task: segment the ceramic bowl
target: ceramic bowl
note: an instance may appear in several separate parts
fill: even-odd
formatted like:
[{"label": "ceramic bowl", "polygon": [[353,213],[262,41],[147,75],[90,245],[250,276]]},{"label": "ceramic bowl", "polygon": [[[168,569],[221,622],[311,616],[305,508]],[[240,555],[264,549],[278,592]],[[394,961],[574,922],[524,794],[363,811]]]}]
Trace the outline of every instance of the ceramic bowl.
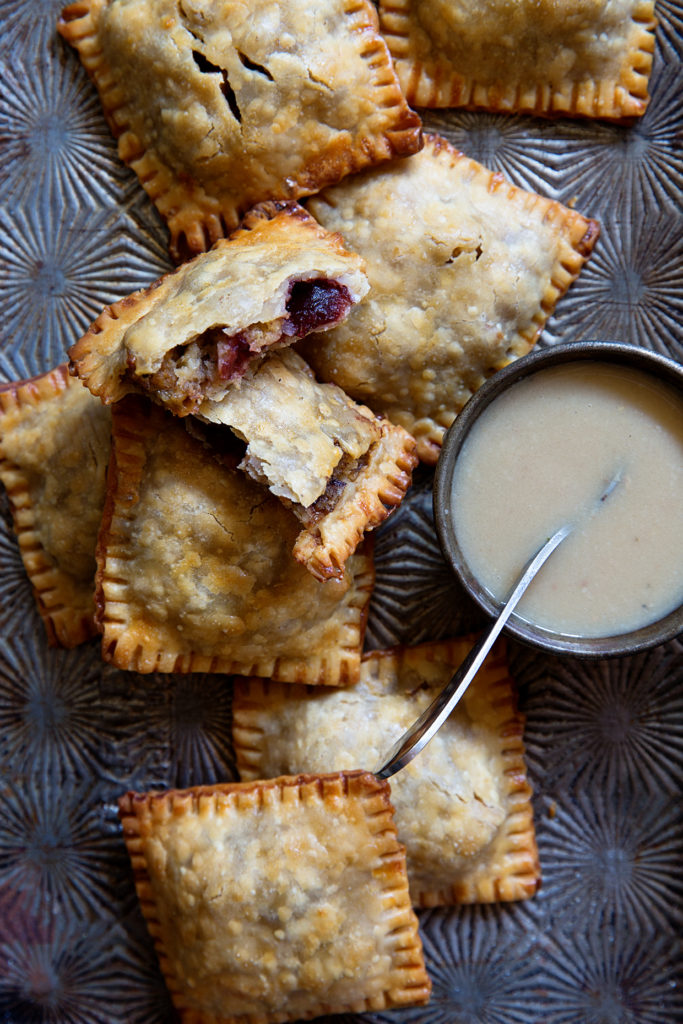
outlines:
[{"label": "ceramic bowl", "polygon": [[[483,411],[513,384],[539,371],[577,361],[590,361],[619,364],[649,374],[672,387],[683,397],[683,367],[672,360],[635,346],[607,341],[581,341],[535,351],[498,371],[474,394],[446,434],[435,474],[433,503],[437,533],[445,556],[468,593],[489,616],[496,617],[502,607],[470,570],[460,549],[451,512],[451,485],[456,461],[472,427]],[[513,613],[505,628],[508,634],[518,640],[550,652],[588,658],[629,655],[665,642],[683,632],[683,604],[659,620],[627,633],[595,638],[563,634],[535,624]],[[680,514],[680,510],[671,509],[671,514]]]}]

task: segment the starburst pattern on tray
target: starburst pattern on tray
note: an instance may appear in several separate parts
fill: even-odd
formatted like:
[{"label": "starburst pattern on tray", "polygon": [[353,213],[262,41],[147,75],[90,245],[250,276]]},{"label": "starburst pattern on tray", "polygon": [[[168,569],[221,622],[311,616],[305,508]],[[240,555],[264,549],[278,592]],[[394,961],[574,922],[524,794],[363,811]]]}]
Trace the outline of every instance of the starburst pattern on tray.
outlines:
[{"label": "starburst pattern on tray", "polygon": [[68,199],[93,207],[93,191],[104,190],[108,197],[107,202],[112,208],[126,196],[122,186],[130,177],[118,160],[115,142],[104,120],[96,93],[80,70],[71,59],[56,64],[52,76],[46,75],[44,65],[36,66],[34,53],[26,53],[23,60],[15,60],[4,69],[2,94],[0,98],[0,133],[5,141],[4,158],[0,172],[0,198],[7,202],[61,204]]},{"label": "starburst pattern on tray", "polygon": [[613,792],[626,784],[651,793],[679,794],[683,778],[683,730],[680,716],[683,712],[683,645],[678,640],[630,658],[587,662],[570,659],[538,659],[522,648],[514,648],[511,673],[522,688],[523,708],[527,716],[525,739],[528,760],[545,793],[551,794],[570,786]]},{"label": "starburst pattern on tray", "polygon": [[564,140],[558,137],[556,127],[541,119],[501,114],[459,111],[447,114],[432,110],[423,112],[426,131],[436,131],[450,140],[455,147],[488,168],[503,174],[507,180],[522,188],[558,199],[561,179],[557,166],[564,149]]},{"label": "starburst pattern on tray", "polygon": [[603,221],[599,242],[575,285],[558,305],[554,314],[547,323],[543,338],[545,343],[579,340],[616,340],[642,346],[677,359],[683,359],[683,343],[680,336],[680,324],[683,319],[683,282],[679,270],[683,256],[683,217],[673,218],[669,212],[651,208],[636,223],[626,222],[619,216],[611,215]]},{"label": "starburst pattern on tray", "polygon": [[559,939],[547,958],[544,988],[545,1024],[671,1024],[683,1016],[683,994],[680,990],[680,960],[671,937],[631,934],[625,931],[618,933],[593,922],[584,929]]},{"label": "starburst pattern on tray", "polygon": [[1,10],[3,41],[4,47],[11,43],[15,47],[35,53],[39,47],[48,48],[54,39],[54,28],[60,11],[65,5],[63,0],[32,0],[27,5],[26,0],[2,0]]},{"label": "starburst pattern on tray", "polygon": [[[529,992],[537,981],[538,963],[529,934],[517,928],[501,927],[501,917],[493,907],[469,907],[446,911],[432,911],[421,915],[421,933],[433,987],[430,1002],[426,1008],[407,1010],[397,1017],[402,1022],[437,1024],[528,1024],[537,1019],[530,1005]],[[380,1020],[389,1024],[398,1015],[381,1013],[372,1016],[372,1020]]]},{"label": "starburst pattern on tray", "polygon": [[109,908],[122,909],[117,904],[122,878],[126,877],[128,866],[123,845],[112,841],[104,824],[102,790],[92,779],[80,783],[64,782],[59,786],[47,786],[40,779],[30,780],[21,777],[15,781],[5,780],[0,795],[0,888],[12,890],[27,913],[37,913],[41,908],[82,921],[94,920]]},{"label": "starburst pattern on tray", "polygon": [[183,677],[176,677],[171,694],[171,729],[170,744],[172,785],[183,788],[193,785],[232,781],[237,778],[232,747],[231,686],[229,677],[217,675],[192,675]]},{"label": "starburst pattern on tray", "polygon": [[125,233],[118,211],[104,210],[96,212],[67,204],[58,223],[50,222],[40,207],[23,208],[17,211],[0,208],[0,309],[5,347],[0,355],[0,375],[8,379],[19,379],[40,373],[63,361],[67,350],[107,304],[147,284],[166,269],[164,262],[155,268],[154,262],[158,257],[154,244],[146,245],[143,237]]},{"label": "starburst pattern on tray", "polygon": [[375,542],[376,583],[370,607],[366,640],[366,648],[384,648],[399,643],[415,643],[465,634],[477,628],[483,620],[482,615],[457,581],[443,557],[435,531],[432,508],[431,475],[427,480],[417,481],[398,510],[392,514],[387,524],[378,531]]},{"label": "starburst pattern on tray", "polygon": [[683,9],[679,0],[657,0],[656,9],[658,21],[657,32],[657,45],[659,52],[669,57],[680,61],[681,51],[681,38],[683,34]]},{"label": "starburst pattern on tray", "polygon": [[40,652],[34,643],[19,636],[0,641],[0,773],[27,772],[57,780],[66,776],[89,777],[94,769],[105,772],[111,756],[112,738],[99,699],[99,667],[94,661],[89,647],[67,652],[61,651]]},{"label": "starburst pattern on tray", "polygon": [[38,611],[34,603],[32,588],[24,567],[14,533],[8,525],[2,524],[0,528],[0,635],[10,635],[22,632],[34,636],[43,628]]},{"label": "starburst pattern on tray", "polygon": [[[660,102],[649,107],[644,116],[631,126],[614,125],[597,123],[588,127],[572,122],[563,123],[549,153],[558,187],[556,197],[563,203],[574,201],[578,209],[600,220],[618,205],[622,220],[632,216],[637,224],[644,210],[669,206],[672,213],[679,208],[683,168],[683,159],[678,141],[683,124],[683,76],[678,66],[659,64],[653,76],[653,85],[660,97]],[[610,181],[610,189],[602,187],[605,181]]]},{"label": "starburst pattern on tray", "polygon": [[115,727],[114,743],[106,769],[107,789],[112,802],[111,817],[116,820],[115,799],[128,789],[143,791],[154,788],[162,788],[170,784],[171,700],[172,679],[155,676],[138,676],[131,672],[125,672],[108,665],[102,665],[102,675],[100,684],[101,702],[109,708],[109,718]]},{"label": "starburst pattern on tray", "polygon": [[0,1020],[36,1024],[124,1024],[139,1019],[127,1014],[127,995],[121,991],[121,959],[118,952],[123,932],[111,921],[88,924],[83,920],[71,920],[59,914],[40,922],[25,913],[21,915],[0,915]]},{"label": "starburst pattern on tray", "polygon": [[649,931],[679,933],[683,927],[683,881],[676,867],[683,859],[683,815],[677,803],[666,797],[654,797],[645,808],[637,796],[592,789],[590,793],[580,793],[574,801],[562,800],[552,821],[544,823],[539,835],[539,853],[545,868],[543,875],[543,898],[555,922],[571,920],[574,925],[596,916],[608,927],[612,919],[618,930],[643,935]]}]

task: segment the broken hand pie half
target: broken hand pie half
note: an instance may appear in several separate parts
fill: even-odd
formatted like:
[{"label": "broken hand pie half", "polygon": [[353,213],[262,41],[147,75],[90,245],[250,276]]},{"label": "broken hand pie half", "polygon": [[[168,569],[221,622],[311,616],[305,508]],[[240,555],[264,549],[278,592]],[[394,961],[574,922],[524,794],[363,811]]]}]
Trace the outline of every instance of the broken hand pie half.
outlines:
[{"label": "broken hand pie half", "polygon": [[415,152],[421,146],[420,119],[405,103],[386,44],[379,33],[376,10],[368,0],[289,0],[281,3],[246,4],[231,0],[77,0],[63,11],[58,30],[75,48],[99,92],[104,112],[117,139],[120,158],[132,167],[169,226],[174,259],[206,250],[216,239],[233,230],[246,209],[265,199],[296,199],[376,162]]},{"label": "broken hand pie half", "polygon": [[289,682],[347,685],[358,679],[366,612],[373,583],[372,558],[360,550],[350,557],[340,578],[319,582],[290,555],[299,529],[293,514],[231,464],[230,455],[214,449],[189,434],[185,423],[142,397],[129,395],[112,409],[112,454],[103,520],[98,543],[97,603],[103,658],[119,667],[140,672],[213,672],[263,675]]},{"label": "broken hand pie half", "polygon": [[129,392],[144,392],[179,416],[195,412],[205,400],[220,401],[233,381],[244,373],[249,363],[273,347],[288,345],[312,331],[321,331],[345,319],[351,306],[366,294],[368,286],[360,258],[344,250],[339,237],[324,230],[296,203],[270,203],[253,210],[243,227],[226,240],[148,287],[106,308],[81,339],[70,349],[71,369],[105,403],[116,401]]},{"label": "broken hand pie half", "polygon": [[96,634],[94,594],[96,541],[105,497],[105,481],[110,449],[111,411],[89,393],[82,383],[70,377],[65,364],[38,377],[4,386],[0,391],[0,478],[8,493],[21,555],[51,645],[72,648]]},{"label": "broken hand pie half", "polygon": [[[503,646],[496,646],[454,712],[420,754],[390,780],[399,838],[406,846],[411,897],[416,906],[523,899],[534,894],[540,881],[529,788],[523,754],[523,719],[517,710],[515,689],[508,670]],[[244,781],[303,770],[341,770],[353,765],[376,765],[442,689],[471,648],[471,641],[465,639],[369,653],[362,659],[360,683],[342,691],[283,686],[263,679],[236,680],[233,707],[233,735],[239,775]]]},{"label": "broken hand pie half", "polygon": [[361,771],[345,773],[295,776],[245,784],[231,783],[170,792],[125,795],[119,800],[120,815],[141,908],[158,953],[161,969],[183,1024],[278,1024],[336,1013],[359,1013],[428,1002],[430,990],[416,918],[409,901],[404,850],[397,840],[387,783]]},{"label": "broken hand pie half", "polygon": [[328,229],[341,232],[347,245],[364,257],[371,288],[367,297],[342,324],[299,348],[319,379],[336,383],[348,394],[407,429],[416,439],[421,460],[436,463],[444,433],[473,392],[497,369],[531,349],[558,300],[577,277],[598,236],[598,224],[556,202],[521,189],[455,150],[447,141],[436,135],[426,138],[424,150],[409,159],[355,176],[307,201],[313,216]]},{"label": "broken hand pie half", "polygon": [[380,21],[408,101],[423,107],[460,107],[482,110],[593,117],[620,120],[642,115],[646,109],[655,38],[655,0],[512,0],[379,0]]},{"label": "broken hand pie half", "polygon": [[230,427],[248,446],[240,465],[256,482],[264,484],[292,510],[304,527],[294,546],[293,553],[317,578],[342,577],[344,564],[365,533],[379,525],[406,494],[417,459],[414,440],[404,429],[376,416],[367,408],[356,404],[336,385],[319,383],[299,354],[287,349],[268,355],[236,383],[221,402],[205,402],[199,409],[200,418]]}]

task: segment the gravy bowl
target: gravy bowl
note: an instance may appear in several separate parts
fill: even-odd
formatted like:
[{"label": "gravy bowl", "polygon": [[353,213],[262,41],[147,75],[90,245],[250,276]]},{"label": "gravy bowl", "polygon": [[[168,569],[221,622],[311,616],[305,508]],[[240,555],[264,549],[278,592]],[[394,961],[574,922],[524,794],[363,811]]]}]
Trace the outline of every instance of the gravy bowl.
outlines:
[{"label": "gravy bowl", "polygon": [[[574,532],[555,552],[532,585],[505,628],[516,639],[553,653],[589,658],[628,655],[671,640],[683,630],[683,366],[647,350],[616,342],[584,341],[538,350],[497,371],[470,399],[447,433],[436,468],[433,499],[437,534],[445,556],[468,593],[489,616],[496,616],[504,603],[508,578],[521,574],[527,555],[517,553],[539,547],[562,523],[562,517],[577,516]],[[585,494],[585,508],[578,512],[578,493]]]}]

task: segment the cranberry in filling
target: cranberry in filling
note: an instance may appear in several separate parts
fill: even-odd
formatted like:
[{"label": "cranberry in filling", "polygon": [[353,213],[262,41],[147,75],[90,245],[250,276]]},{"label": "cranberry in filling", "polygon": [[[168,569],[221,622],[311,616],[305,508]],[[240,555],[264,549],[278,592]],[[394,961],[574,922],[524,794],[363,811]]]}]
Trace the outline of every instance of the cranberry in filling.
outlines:
[{"label": "cranberry in filling", "polygon": [[254,356],[250,349],[249,343],[244,331],[228,337],[223,331],[217,330],[215,338],[218,375],[221,380],[226,380],[243,375]]},{"label": "cranberry in filling", "polygon": [[296,282],[292,285],[286,307],[290,320],[284,325],[283,334],[300,338],[322,326],[331,325],[341,320],[346,314],[352,302],[348,289],[337,281],[322,278]]}]

